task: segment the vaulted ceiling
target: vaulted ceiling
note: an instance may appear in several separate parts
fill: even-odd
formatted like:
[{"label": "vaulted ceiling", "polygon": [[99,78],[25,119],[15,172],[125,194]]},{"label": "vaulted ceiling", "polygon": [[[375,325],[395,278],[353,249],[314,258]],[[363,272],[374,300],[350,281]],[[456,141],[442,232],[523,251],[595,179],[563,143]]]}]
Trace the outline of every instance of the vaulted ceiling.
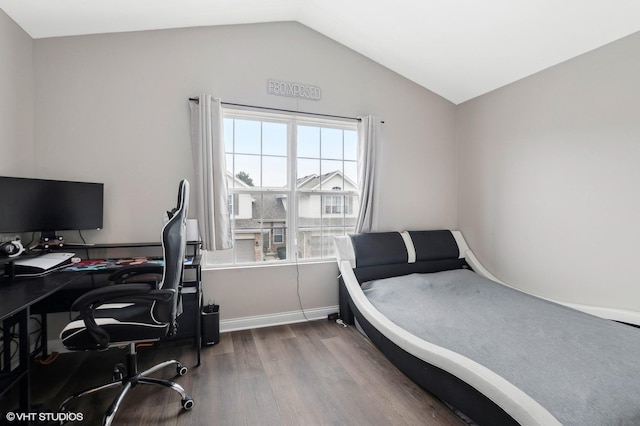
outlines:
[{"label": "vaulted ceiling", "polygon": [[0,8],[35,39],[61,36],[201,26],[282,21],[297,21],[356,51],[457,104],[473,98],[640,30],[640,0],[304,0],[0,0]]}]

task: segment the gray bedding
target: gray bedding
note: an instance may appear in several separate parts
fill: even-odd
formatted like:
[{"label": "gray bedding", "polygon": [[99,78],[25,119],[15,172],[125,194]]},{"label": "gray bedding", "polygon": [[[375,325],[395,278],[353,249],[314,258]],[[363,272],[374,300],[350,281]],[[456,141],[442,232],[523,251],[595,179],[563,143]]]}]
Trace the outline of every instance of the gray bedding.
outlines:
[{"label": "gray bedding", "polygon": [[484,278],[468,270],[456,270],[429,274],[415,274],[363,283],[362,289],[369,300],[381,313],[402,328],[426,341],[456,352],[492,370],[532,397],[565,425],[640,425],[640,329],[599,318],[519,292]]}]

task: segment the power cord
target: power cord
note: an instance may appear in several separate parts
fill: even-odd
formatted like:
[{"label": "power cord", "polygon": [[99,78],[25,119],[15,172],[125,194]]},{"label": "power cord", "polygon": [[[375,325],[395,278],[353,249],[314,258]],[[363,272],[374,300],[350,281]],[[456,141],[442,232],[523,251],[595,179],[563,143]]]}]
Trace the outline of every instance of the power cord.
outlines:
[{"label": "power cord", "polygon": [[[10,341],[10,361],[14,359],[17,354],[19,349],[18,338],[19,337],[17,333],[15,333],[15,324],[8,330]],[[0,349],[0,360],[4,360],[4,347]],[[0,327],[0,335],[4,336],[5,331],[4,328]],[[3,366],[3,371],[6,367],[8,366]]]},{"label": "power cord", "polygon": [[307,322],[310,321],[308,317],[307,316],[302,303],[300,292],[300,275],[298,258],[297,241],[294,244],[295,261],[296,273],[296,290],[300,309],[303,315],[303,316]]},{"label": "power cord", "polygon": [[35,342],[36,342],[33,352],[38,353],[42,348],[42,340],[43,336],[42,323],[37,317],[31,316],[30,317],[30,321],[34,321],[39,325],[38,329],[31,332],[30,331],[30,336],[37,335],[37,338],[35,338]]}]

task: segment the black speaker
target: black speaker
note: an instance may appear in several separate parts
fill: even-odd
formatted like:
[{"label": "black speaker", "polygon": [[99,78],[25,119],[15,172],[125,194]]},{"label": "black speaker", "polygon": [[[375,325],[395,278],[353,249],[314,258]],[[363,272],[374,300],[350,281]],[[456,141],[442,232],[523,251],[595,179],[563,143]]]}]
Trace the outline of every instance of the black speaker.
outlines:
[{"label": "black speaker", "polygon": [[219,305],[211,304],[203,307],[201,313],[202,345],[214,345],[220,341],[219,322]]}]

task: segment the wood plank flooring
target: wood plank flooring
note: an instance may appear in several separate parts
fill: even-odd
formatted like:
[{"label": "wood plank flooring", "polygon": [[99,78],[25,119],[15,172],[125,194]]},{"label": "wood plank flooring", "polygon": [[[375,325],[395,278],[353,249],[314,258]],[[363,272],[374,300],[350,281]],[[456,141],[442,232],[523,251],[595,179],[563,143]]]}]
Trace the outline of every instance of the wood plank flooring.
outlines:
[{"label": "wood plank flooring", "polygon": [[[390,364],[382,354],[353,327],[346,328],[325,320],[222,334],[220,344],[202,349],[202,365],[195,368],[195,356],[192,346],[174,345],[139,349],[140,370],[167,359],[177,358],[190,368],[187,375],[174,379],[196,399],[192,411],[182,411],[179,395],[171,390],[139,385],[130,392],[115,418],[114,425],[160,424],[165,425],[305,425],[461,425],[465,424],[446,407],[412,382]],[[33,402],[56,407],[68,396],[78,391],[110,380],[113,366],[124,359],[124,350],[101,352],[61,354],[51,365],[35,365],[32,377]],[[69,406],[70,411],[83,414],[87,425],[99,424],[116,391],[104,391],[98,394],[86,396]],[[176,371],[168,368],[154,375],[171,379]]]}]

